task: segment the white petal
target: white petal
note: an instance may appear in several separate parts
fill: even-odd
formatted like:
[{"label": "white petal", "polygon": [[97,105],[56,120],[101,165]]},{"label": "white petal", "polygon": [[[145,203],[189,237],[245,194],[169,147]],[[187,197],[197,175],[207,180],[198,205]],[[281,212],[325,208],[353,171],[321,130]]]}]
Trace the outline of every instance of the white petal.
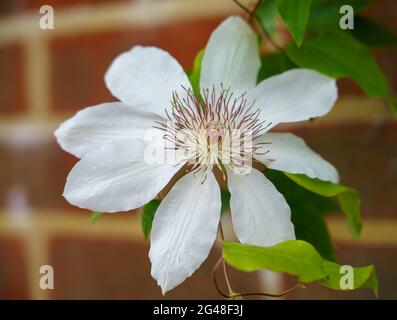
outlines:
[{"label": "white petal", "polygon": [[268,153],[260,156],[255,156],[255,158],[263,163],[270,168],[296,174],[304,174],[311,178],[316,178],[335,183],[339,183],[339,176],[336,168],[308,147],[302,138],[290,133],[267,133],[258,139],[258,142],[263,143],[271,143],[264,145],[263,151],[268,150]]},{"label": "white petal", "polygon": [[294,69],[266,79],[257,85],[254,89],[249,92],[247,96],[249,100],[255,101],[255,105],[261,109],[261,118],[268,122],[272,122],[272,126],[282,122],[293,122],[306,120],[315,117],[323,116],[330,111],[337,98],[337,89],[335,79],[329,77],[312,70],[302,69]]},{"label": "white petal", "polygon": [[148,130],[155,124],[154,121],[162,121],[161,117],[134,107],[115,102],[116,103],[108,103],[86,108],[80,111],[74,116],[63,123],[59,127],[54,133],[60,146],[66,151],[80,158],[81,158],[87,153],[111,141],[130,138],[143,138]]},{"label": "white petal", "polygon": [[149,255],[152,265],[152,275],[157,281],[164,293],[172,289],[181,283],[195,271],[207,257],[216,238],[218,224],[220,219],[220,210],[221,206],[220,189],[212,172],[208,172],[208,176],[203,184],[201,176],[194,176],[191,172],[178,181],[162,202],[156,212],[151,233],[151,247]]},{"label": "white petal", "polygon": [[188,79],[183,69],[177,61],[167,52],[154,47],[147,47],[135,46],[131,50],[116,57],[106,73],[105,78],[106,85],[113,95],[123,102],[127,104],[133,105],[144,110],[156,113],[165,117],[165,108],[169,107],[173,91],[183,95],[185,92],[182,86],[187,89],[191,87]]},{"label": "white petal", "polygon": [[235,95],[241,94],[245,91],[254,87],[256,83],[257,75],[260,65],[259,52],[257,40],[257,36],[246,22],[239,17],[230,17],[221,23],[218,27],[212,34],[206,47],[202,62],[200,84],[201,87],[211,89],[214,84],[217,89],[222,84],[226,89],[230,87]]},{"label": "white petal", "polygon": [[142,140],[138,139],[131,140],[120,140],[108,143],[100,148],[89,153],[81,160],[77,163],[68,176],[64,191],[64,197],[72,204],[81,208],[89,209],[93,211],[110,212],[126,211],[140,207],[155,197],[166,185],[175,173],[179,170],[180,166],[175,166],[164,164],[147,164],[144,158],[145,146]]},{"label": "white petal", "polygon": [[272,183],[258,170],[252,169],[251,174],[245,175],[235,175],[228,169],[228,187],[231,194],[230,202],[233,226],[238,239],[242,243],[261,246],[271,246],[283,241],[295,239],[294,227],[290,219],[291,213],[289,206],[281,193],[279,193]]}]

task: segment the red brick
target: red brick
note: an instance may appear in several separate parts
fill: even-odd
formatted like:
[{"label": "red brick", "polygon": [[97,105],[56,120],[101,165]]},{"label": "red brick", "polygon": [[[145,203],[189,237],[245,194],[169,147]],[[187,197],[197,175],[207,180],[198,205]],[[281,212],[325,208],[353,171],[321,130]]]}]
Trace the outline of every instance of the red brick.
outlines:
[{"label": "red brick", "polygon": [[[85,6],[94,6],[106,3],[111,3],[116,1],[114,0],[45,0],[1,0],[0,5],[0,15],[16,14],[28,11],[38,11],[42,5],[49,5],[53,6],[54,10],[62,9],[66,8],[80,5]],[[119,2],[126,2],[132,0],[116,0]]]},{"label": "red brick", "polygon": [[396,4],[394,0],[377,0],[367,7],[364,11],[365,14],[373,19],[378,21],[392,30],[397,33],[397,28],[396,19],[397,15]]},{"label": "red brick", "polygon": [[395,48],[389,48],[381,51],[378,59],[382,68],[386,76],[393,93],[396,98],[397,96],[397,49]]},{"label": "red brick", "polygon": [[0,180],[0,207],[4,207],[7,191],[12,182],[13,178],[13,174],[10,173],[11,157],[9,150],[5,144],[0,141],[0,176],[2,177]]},{"label": "red brick", "polygon": [[135,45],[153,45],[168,51],[187,69],[191,69],[192,64],[196,53],[205,46],[209,36],[214,28],[218,25],[222,18],[181,22],[170,25],[112,32],[82,35],[55,39],[51,44],[53,66],[52,67],[52,81],[53,105],[56,111],[62,111],[77,110],[90,105],[114,100],[106,88],[103,79],[105,72],[114,58],[120,53],[129,49]]},{"label": "red brick", "polygon": [[11,299],[29,299],[29,293],[26,264],[23,245],[20,240],[16,238],[6,237],[2,236],[0,239],[0,300]]},{"label": "red brick", "polygon": [[0,2],[0,15],[5,15],[14,13],[19,11],[23,2],[23,0],[4,0]]},{"label": "red brick", "polygon": [[[51,242],[51,263],[56,273],[56,283],[52,298],[57,299],[194,299],[216,299],[220,298],[213,285],[211,278],[212,269],[219,256],[219,252],[214,249],[205,263],[187,280],[183,284],[171,291],[164,297],[161,293],[161,289],[157,286],[156,282],[150,275],[150,262],[148,257],[149,243],[117,240],[94,239],[70,237],[59,237]],[[246,274],[233,272],[232,276],[237,289],[243,291],[258,290],[256,273]],[[223,277],[220,272],[219,278]]]},{"label": "red brick", "polygon": [[26,103],[24,87],[24,77],[23,73],[24,67],[22,48],[18,45],[12,44],[10,45],[0,47],[0,116],[2,115],[20,112],[26,109]]},{"label": "red brick", "polygon": [[365,94],[358,84],[356,82],[349,78],[339,78],[337,82],[338,89],[338,93],[340,96],[349,95],[361,96],[365,95]]},{"label": "red brick", "polygon": [[77,160],[75,158],[61,150],[54,140],[50,140],[29,144],[21,145],[1,142],[0,174],[2,178],[0,182],[0,207],[11,206],[11,208],[16,200],[20,205],[26,205],[27,208],[40,209],[61,208],[70,209],[75,207],[68,204],[62,195],[67,175]]}]

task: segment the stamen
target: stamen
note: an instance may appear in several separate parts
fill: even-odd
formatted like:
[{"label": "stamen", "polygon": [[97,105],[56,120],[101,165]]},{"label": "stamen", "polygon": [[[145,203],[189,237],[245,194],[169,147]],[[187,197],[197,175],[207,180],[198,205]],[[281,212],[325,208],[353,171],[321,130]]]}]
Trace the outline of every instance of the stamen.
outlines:
[{"label": "stamen", "polygon": [[213,85],[211,90],[206,88],[201,90],[201,94],[197,97],[191,89],[182,87],[185,93],[181,96],[174,91],[171,101],[172,109],[166,112],[167,123],[156,122],[155,128],[164,131],[164,139],[173,146],[167,149],[185,152],[189,161],[194,164],[189,169],[195,174],[201,171],[205,172],[214,165],[219,167],[223,173],[222,163],[232,168],[244,168],[251,164],[254,155],[267,155],[268,151],[262,149],[269,143],[256,141],[272,123],[261,120],[260,115],[260,109],[255,106],[255,101],[249,103],[245,93],[235,97],[230,87],[225,89],[222,84],[219,93]]}]

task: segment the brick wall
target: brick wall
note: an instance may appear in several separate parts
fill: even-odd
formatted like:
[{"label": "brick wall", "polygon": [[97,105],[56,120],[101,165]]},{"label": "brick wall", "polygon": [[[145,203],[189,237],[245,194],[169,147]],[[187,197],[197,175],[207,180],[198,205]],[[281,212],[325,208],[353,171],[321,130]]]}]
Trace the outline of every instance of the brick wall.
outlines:
[{"label": "brick wall", "polygon": [[[65,180],[76,159],[60,150],[51,134],[58,124],[83,107],[101,102],[114,100],[106,90],[103,81],[104,72],[115,55],[137,44],[160,46],[170,52],[189,70],[196,52],[204,46],[213,28],[227,15],[241,12],[228,0],[118,0],[49,0],[44,2],[36,0],[2,0],[0,7],[0,299],[27,298],[161,298],[161,294],[150,274],[147,244],[141,235],[137,213],[104,216],[93,226],[89,221],[90,213],[70,206],[61,196]],[[393,226],[397,227],[396,183],[397,179],[397,124],[379,100],[366,98],[352,81],[342,80],[339,84],[342,95],[332,113],[314,124],[288,127],[300,135],[316,150],[337,166],[345,183],[358,188],[363,198],[364,229],[363,240],[352,243],[340,226],[340,220],[331,220],[330,224],[341,261],[357,264],[375,263],[380,271],[380,296],[384,298],[396,298],[396,267],[397,239],[384,231]],[[211,267],[219,254],[215,248],[210,258],[196,274],[179,288],[173,291],[167,298],[217,298],[210,279]],[[236,272],[233,277],[240,291],[269,289],[280,290],[290,282],[273,275],[241,274]],[[376,3],[367,13],[387,24],[397,32],[395,3],[391,0],[383,0]],[[395,50],[382,50],[376,53],[395,90],[397,86],[397,56]],[[55,291],[49,292],[38,289],[39,266],[48,263],[55,267]],[[39,15],[38,9],[43,3],[53,5],[55,10],[55,30],[41,31],[38,26]],[[336,296],[328,290],[314,286],[292,298],[323,298]],[[371,297],[364,292],[351,295],[351,297]],[[280,30],[281,40],[284,31]]]}]

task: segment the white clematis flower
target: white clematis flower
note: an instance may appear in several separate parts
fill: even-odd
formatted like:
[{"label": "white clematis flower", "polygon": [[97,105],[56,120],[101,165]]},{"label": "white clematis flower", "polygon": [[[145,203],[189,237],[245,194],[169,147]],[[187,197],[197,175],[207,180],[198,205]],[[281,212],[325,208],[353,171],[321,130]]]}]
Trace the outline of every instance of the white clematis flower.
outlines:
[{"label": "white clematis flower", "polygon": [[[243,243],[264,246],[270,246],[295,237],[290,209],[284,198],[263,174],[248,165],[253,158],[270,168],[292,173],[298,173],[323,180],[337,182],[338,174],[335,168],[308,147],[303,140],[292,134],[267,132],[278,123],[299,121],[321,116],[330,111],[337,97],[337,88],[334,80],[317,72],[303,69],[294,69],[255,84],[260,63],[256,36],[247,23],[238,17],[229,17],[215,30],[209,39],[202,62],[200,81],[202,99],[194,95],[185,72],[175,59],[159,48],[137,46],[117,57],[110,67],[105,77],[107,88],[121,101],[85,108],[63,124],[54,132],[61,147],[81,159],[69,174],[63,195],[71,204],[94,211],[109,212],[125,211],[141,207],[156,196],[182,167],[190,169],[172,188],[158,207],[153,223],[149,256],[152,263],[152,275],[161,287],[164,293],[178,285],[193,273],[207,257],[216,237],[221,205],[220,188],[212,170],[219,167],[227,177],[227,184],[231,194],[231,210],[233,226],[239,240]],[[149,143],[143,138],[148,130],[154,130],[160,140],[174,143],[173,151],[180,152],[177,163],[147,163],[145,153]],[[252,138],[247,145],[240,134],[234,134],[236,129]],[[155,148],[164,148],[164,144],[158,143]]]}]

